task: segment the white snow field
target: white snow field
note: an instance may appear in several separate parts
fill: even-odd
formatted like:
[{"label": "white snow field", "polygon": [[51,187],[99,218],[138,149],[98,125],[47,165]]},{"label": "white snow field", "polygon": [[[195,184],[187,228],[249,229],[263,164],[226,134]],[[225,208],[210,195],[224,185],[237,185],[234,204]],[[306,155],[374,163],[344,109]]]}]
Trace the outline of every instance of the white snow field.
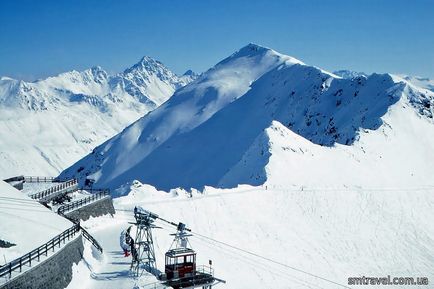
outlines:
[{"label": "white snow field", "polygon": [[399,74],[397,76],[402,78],[408,82],[416,86],[427,89],[433,92],[434,92],[434,80],[425,77],[411,76]]},{"label": "white snow field", "polygon": [[434,123],[433,118],[434,92],[417,87],[399,77],[387,74],[375,74],[347,79],[305,64],[291,57],[280,54],[270,49],[250,44],[207,71],[194,82],[176,91],[171,99],[118,134],[93,150],[93,152],[63,172],[60,177],[76,177],[83,183],[86,177],[96,180],[95,185],[116,189],[133,180],[151,184],[166,191],[178,187],[200,189],[207,186],[230,188],[242,184],[259,185],[265,182],[275,185],[299,185],[383,187],[419,186],[434,185],[432,173],[434,158]]},{"label": "white snow field", "polygon": [[8,248],[0,248],[0,265],[7,263],[37,248],[63,232],[73,226],[72,222],[58,215],[36,201],[30,198],[3,181],[0,181],[0,240],[16,245]]},{"label": "white snow field", "polygon": [[175,90],[195,79],[197,75],[190,71],[186,75],[177,76],[161,63],[149,57],[144,57],[136,64],[122,73],[113,76],[109,75],[99,66],[81,72],[73,71],[33,82],[26,82],[4,77],[0,78],[0,177],[4,178],[20,174],[55,175],[88,153],[97,145],[119,132],[126,126],[167,100]]},{"label": "white snow field", "polygon": [[[434,227],[431,221],[434,217],[434,189],[421,188],[409,190],[392,188],[372,190],[343,188],[313,189],[296,187],[276,189],[262,187],[242,186],[232,189],[216,189],[207,187],[203,193],[194,191],[190,199],[188,192],[178,189],[167,193],[135,181],[130,195],[115,199],[117,214],[113,217],[96,218],[83,223],[105,248],[103,256],[92,257],[90,245],[86,245],[85,259],[73,268],[74,278],[68,289],[92,288],[154,288],[155,278],[147,273],[136,280],[129,272],[131,257],[123,258],[119,242],[119,234],[133,222],[133,206],[140,206],[174,222],[184,222],[193,232],[234,246],[272,260],[267,260],[207,239],[203,237],[190,237],[190,242],[198,255],[198,264],[208,264],[208,260],[212,259],[216,277],[226,280],[228,284],[220,284],[214,288],[345,288],[348,278],[365,276],[380,277],[389,275],[393,277],[423,277],[434,278],[432,260],[434,256]],[[163,270],[165,252],[169,249],[175,228],[160,222],[156,223],[164,228],[153,230],[158,269]],[[426,286],[391,286],[395,288],[430,288]],[[384,288],[384,286],[362,286],[368,288]]]},{"label": "white snow field", "polygon": [[[139,205],[171,221],[186,223],[196,235],[189,240],[198,254],[198,263],[207,264],[209,259],[213,260],[216,276],[228,281],[222,288],[345,288],[350,277],[427,277],[433,280],[434,200],[434,125],[433,120],[434,94],[427,89],[418,87],[397,75],[383,74],[343,78],[266,48],[250,44],[213,67],[192,83],[176,91],[170,100],[98,147],[90,154],[62,173],[60,177],[77,177],[82,183],[87,177],[96,180],[95,186],[114,188],[116,214],[113,219],[94,219],[84,224],[108,248],[101,259],[96,259],[88,252],[84,261],[75,268],[74,280],[68,289],[81,288],[78,280],[86,280],[86,288],[153,288],[156,279],[148,275],[136,280],[128,275],[128,258],[121,257],[118,242],[119,234],[132,220],[132,207]],[[165,228],[154,231],[158,266],[162,270],[164,253],[169,247],[174,229],[161,224]],[[365,286],[369,288],[381,288],[385,286]]]}]

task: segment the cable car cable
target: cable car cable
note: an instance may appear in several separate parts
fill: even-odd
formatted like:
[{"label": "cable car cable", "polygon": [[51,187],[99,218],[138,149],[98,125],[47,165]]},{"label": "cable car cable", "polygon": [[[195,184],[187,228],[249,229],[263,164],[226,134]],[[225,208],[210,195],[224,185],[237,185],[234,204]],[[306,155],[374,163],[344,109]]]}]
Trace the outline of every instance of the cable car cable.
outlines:
[{"label": "cable car cable", "polygon": [[297,268],[280,262],[264,256],[262,256],[256,253],[252,252],[246,250],[232,245],[200,234],[196,232],[191,231],[192,234],[215,242],[245,253],[268,261],[275,264],[282,266],[295,271],[308,275],[319,279],[339,286],[345,288],[352,288],[334,281],[314,274]]},{"label": "cable car cable", "polygon": [[[281,277],[290,280],[299,284],[310,288],[314,287],[323,289],[325,288],[315,284],[313,284],[307,281],[294,276],[287,273],[281,270],[274,268],[271,270],[269,265],[263,262],[259,262],[259,266],[271,273],[273,275]],[[257,267],[258,263],[257,259],[250,258],[246,256],[241,255],[229,250],[229,248],[225,248],[221,246],[219,246],[197,236],[194,236],[199,240],[206,243],[208,247],[213,248],[218,248],[226,254],[238,259],[242,262],[244,262]]]},{"label": "cable car cable", "polygon": [[[351,287],[347,286],[317,275],[308,272],[288,265],[260,255],[229,244],[214,239],[200,234],[192,231],[190,231],[193,236],[197,238],[200,237],[226,246],[231,248],[248,254],[265,260],[273,263],[287,268],[301,273],[306,274],[312,277],[317,278],[322,280],[342,287],[351,289]],[[313,285],[320,288],[322,288],[317,285]]]}]

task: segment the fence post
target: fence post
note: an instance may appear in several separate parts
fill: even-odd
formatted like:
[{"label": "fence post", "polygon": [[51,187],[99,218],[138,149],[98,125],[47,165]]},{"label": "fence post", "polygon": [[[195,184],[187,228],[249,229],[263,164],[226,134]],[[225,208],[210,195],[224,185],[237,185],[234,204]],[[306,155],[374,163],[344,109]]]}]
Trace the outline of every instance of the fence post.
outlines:
[{"label": "fence post", "polygon": [[40,262],[40,248],[39,246],[37,250],[38,256],[38,262]]},{"label": "fence post", "polygon": [[20,272],[22,272],[22,258],[20,258],[19,261]]}]

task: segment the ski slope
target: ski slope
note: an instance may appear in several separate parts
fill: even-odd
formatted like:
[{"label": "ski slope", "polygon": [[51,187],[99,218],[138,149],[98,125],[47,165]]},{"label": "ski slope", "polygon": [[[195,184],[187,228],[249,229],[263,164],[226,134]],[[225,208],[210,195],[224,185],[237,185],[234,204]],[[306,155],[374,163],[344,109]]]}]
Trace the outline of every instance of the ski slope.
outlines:
[{"label": "ski slope", "polygon": [[[151,288],[156,279],[146,274],[135,280],[128,272],[130,258],[123,258],[119,244],[119,234],[133,219],[132,210],[137,204],[171,221],[186,223],[196,237],[190,237],[191,246],[198,252],[198,264],[207,264],[211,258],[216,276],[227,281],[226,285],[219,285],[215,288],[345,288],[336,284],[347,285],[348,277],[371,276],[405,276],[434,278],[431,261],[434,256],[434,250],[431,245],[434,238],[434,226],[429,222],[434,216],[434,188],[411,188],[407,189],[389,188],[366,189],[356,188],[301,188],[296,186],[276,189],[264,186],[259,187],[243,186],[232,189],[218,189],[207,187],[204,192],[194,191],[192,195],[180,189],[169,192],[158,191],[153,187],[134,182],[128,195],[115,200],[116,214],[113,219],[94,219],[84,223],[104,246],[108,246],[102,258],[95,259],[88,253],[80,264],[74,268],[73,282],[67,289],[90,288]],[[164,253],[169,249],[175,228],[159,222],[163,229],[153,230],[158,269],[162,270],[164,263]],[[219,243],[223,242],[249,252],[244,252]],[[381,288],[381,286],[367,286],[367,288]],[[212,241],[202,236],[211,238],[220,242]]]}]

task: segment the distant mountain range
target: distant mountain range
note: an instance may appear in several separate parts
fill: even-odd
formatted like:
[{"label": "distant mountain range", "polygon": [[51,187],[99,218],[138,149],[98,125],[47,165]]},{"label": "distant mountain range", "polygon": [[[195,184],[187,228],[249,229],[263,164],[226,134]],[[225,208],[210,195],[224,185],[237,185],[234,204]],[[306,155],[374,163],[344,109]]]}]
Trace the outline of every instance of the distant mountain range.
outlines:
[{"label": "distant mountain range", "polygon": [[232,187],[242,184],[283,186],[319,184],[323,186],[356,185],[371,186],[402,185],[429,183],[433,163],[434,125],[433,121],[434,93],[427,89],[418,87],[404,78],[388,74],[371,74],[346,73],[344,77],[305,64],[297,59],[257,45],[249,44],[205,72],[195,81],[176,91],[168,101],[95,149],[91,153],[63,172],[61,177],[78,177],[82,183],[91,178],[97,186],[119,188],[136,180],[167,190],[177,187],[201,189],[205,186]]},{"label": "distant mountain range", "polygon": [[[401,78],[410,83],[421,88],[427,89],[433,92],[434,92],[434,80],[424,77],[420,77],[410,76],[402,74],[396,74],[397,77]],[[357,72],[349,70],[340,70],[332,72],[336,75],[341,77],[350,79],[356,77],[363,76],[367,77],[369,75],[368,74],[361,72]]]},{"label": "distant mountain range", "polygon": [[176,75],[160,62],[149,57],[145,56],[135,65],[116,75],[110,75],[99,66],[81,72],[71,71],[52,77],[31,82],[2,77],[0,81],[0,130],[1,134],[0,151],[0,176],[10,176],[18,173],[54,175],[87,153],[95,146],[117,133],[126,126],[163,103],[179,88],[194,80],[198,76],[190,71],[181,76]]}]

